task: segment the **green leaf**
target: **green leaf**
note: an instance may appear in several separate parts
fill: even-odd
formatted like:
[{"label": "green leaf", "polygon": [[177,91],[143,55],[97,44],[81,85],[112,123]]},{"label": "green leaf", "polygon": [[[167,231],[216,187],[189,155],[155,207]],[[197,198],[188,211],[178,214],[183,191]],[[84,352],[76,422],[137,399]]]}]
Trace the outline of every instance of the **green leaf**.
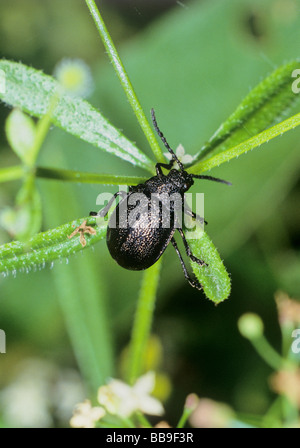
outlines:
[{"label": "green leaf", "polygon": [[156,137],[148,121],[139,101],[123,64],[119,56],[116,48],[106,27],[106,26],[94,0],[86,0],[86,3],[94,20],[96,26],[111,62],[119,79],[121,85],[141,127],[147,139],[154,154],[159,162],[164,162],[165,160],[161,149],[157,142]]},{"label": "green leaf", "polygon": [[122,176],[106,174],[91,173],[62,169],[55,168],[51,168],[37,167],[36,172],[36,176],[42,178],[72,182],[81,183],[87,183],[109,185],[137,185],[140,183],[144,183],[148,178],[143,177],[129,176]]},{"label": "green leaf", "polygon": [[286,120],[268,129],[238,145],[232,148],[226,150],[206,160],[201,161],[189,169],[194,173],[200,173],[211,169],[215,167],[253,149],[263,144],[268,142],[274,138],[282,135],[286,132],[295,128],[300,125],[300,112]]},{"label": "green leaf", "polygon": [[5,168],[2,168],[0,171],[0,183],[9,181],[21,179],[23,177],[24,173],[24,169],[22,165],[16,165],[18,166],[13,166]]},{"label": "green leaf", "polygon": [[[109,153],[111,153],[135,165],[143,168],[152,173],[154,168],[154,163],[141,151],[131,142],[125,137],[105,119],[101,113],[84,100],[66,95],[62,95],[55,110],[52,115],[52,120],[55,125],[83,140],[88,142]],[[0,98],[6,103],[12,106],[17,107],[30,114],[39,118],[47,114],[51,104],[51,99],[55,93],[59,90],[59,85],[56,80],[42,72],[26,66],[22,64],[9,61],[0,60],[0,70],[4,70],[6,77],[6,88],[5,92],[0,92]]]},{"label": "green leaf", "polygon": [[[73,256],[69,263],[56,263],[51,272],[51,277],[54,281],[55,289],[54,296],[58,301],[62,310],[70,340],[84,381],[91,396],[96,396],[99,386],[105,383],[105,379],[114,375],[113,350],[110,334],[110,326],[111,322],[107,313],[108,298],[105,281],[106,277],[102,273],[102,264],[97,255],[98,250],[85,250],[78,256]],[[65,207],[61,208],[61,186],[57,183],[49,188],[43,189],[43,198],[46,204],[51,203],[52,207],[47,207],[44,212],[45,224],[49,228],[53,228],[57,222],[62,222],[65,208],[69,209],[75,216],[79,216],[78,203],[78,198],[74,196],[73,188],[68,185],[63,187],[63,191]],[[86,235],[87,246],[93,236]],[[75,235],[70,241],[79,239],[79,235]],[[95,221],[89,219],[89,224],[93,225]],[[104,247],[100,248],[100,253],[104,251]],[[71,232],[75,229],[71,226]],[[104,236],[106,231],[104,226]]]},{"label": "green leaf", "polygon": [[211,300],[217,304],[225,300],[230,296],[231,284],[229,276],[217,250],[207,234],[199,226],[196,230],[192,238],[188,237],[188,232],[186,235],[187,240],[192,251],[193,255],[207,263],[207,266],[199,266],[196,262],[191,262],[191,264],[193,271],[203,288],[205,295]]},{"label": "green leaf", "polygon": [[299,97],[293,91],[292,86],[293,80],[292,75],[295,69],[299,68],[299,64],[300,60],[295,60],[281,66],[250,92],[234,112],[219,128],[207,144],[206,143],[195,157],[195,161],[205,159],[210,153],[217,154],[246,140],[270,126],[277,120],[285,114],[286,112]]},{"label": "green leaf", "polygon": [[6,127],[5,125],[7,139],[11,147],[14,151],[26,165],[29,165],[31,160],[31,151],[34,144],[36,133],[36,127],[34,121],[28,116],[18,109],[16,109],[11,112],[6,121]]},{"label": "green leaf", "polygon": [[26,242],[16,241],[0,246],[0,272],[7,274],[11,273],[15,274],[19,270],[23,270],[28,271],[34,267],[44,266],[46,262],[51,262],[57,259],[66,258],[74,253],[83,250],[78,234],[69,239],[68,237],[77,227],[81,225],[84,220],[87,219],[87,225],[95,227],[96,235],[88,235],[85,237],[86,241],[86,247],[96,243],[105,237],[107,224],[103,222],[96,227],[96,219],[93,217],[76,220],[45,232],[40,233],[35,236]]}]

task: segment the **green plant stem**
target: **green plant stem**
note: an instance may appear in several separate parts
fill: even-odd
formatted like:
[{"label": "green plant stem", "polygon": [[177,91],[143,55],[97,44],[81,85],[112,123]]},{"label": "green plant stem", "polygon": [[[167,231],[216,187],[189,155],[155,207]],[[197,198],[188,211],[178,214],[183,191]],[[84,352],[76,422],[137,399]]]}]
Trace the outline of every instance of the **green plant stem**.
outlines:
[{"label": "green plant stem", "polygon": [[36,162],[40,149],[43,143],[50,128],[52,120],[53,113],[58,103],[59,99],[59,94],[55,93],[50,100],[49,107],[46,114],[38,121],[36,131],[36,135],[35,139],[34,144],[31,150],[31,166],[34,166]]},{"label": "green plant stem", "polygon": [[300,125],[300,112],[284,121],[264,131],[242,143],[219,154],[201,162],[197,163],[187,170],[196,174],[201,173],[209,170],[217,166],[253,149],[286,132],[295,128]]},{"label": "green plant stem", "polygon": [[281,396],[277,396],[269,408],[261,418],[260,417],[261,421],[260,423],[262,427],[269,427],[275,423],[278,427],[282,417],[281,415],[283,410],[282,409],[282,405]]},{"label": "green plant stem", "polygon": [[137,378],[141,375],[147,343],[150,333],[158,286],[161,263],[161,259],[153,266],[145,271],[138,300],[137,308],[132,332],[132,336],[129,351],[130,355],[128,373],[128,383],[133,385]]},{"label": "green plant stem", "polygon": [[135,92],[115,46],[98,9],[94,0],[85,0],[100,35],[102,41],[105,47],[111,62],[116,72],[125,93],[141,127],[157,160],[161,163],[165,161],[162,151],[157,141],[153,131],[147,119]]},{"label": "green plant stem", "polygon": [[[68,181],[68,182],[85,183],[97,184],[110,185],[137,185],[140,183],[144,183],[148,178],[144,177],[128,176],[122,176],[107,174],[102,174],[83,172],[64,169],[52,168],[36,167],[36,177],[53,180]],[[0,173],[0,181],[1,179],[1,171]]]},{"label": "green plant stem", "polygon": [[151,428],[152,426],[146,417],[140,412],[137,413],[137,418],[139,421],[142,427],[147,428]]},{"label": "green plant stem", "polygon": [[260,337],[249,340],[253,345],[255,349],[264,361],[272,368],[277,371],[282,369],[282,368],[290,366],[290,363],[279,355],[272,347],[264,336],[260,336]]},{"label": "green plant stem", "polygon": [[133,422],[130,417],[118,416],[118,417],[122,422],[125,428],[135,428],[136,426]]},{"label": "green plant stem", "polygon": [[261,420],[261,425],[266,428],[269,428],[270,426],[275,427],[282,426],[282,419],[285,424],[293,423],[297,421],[298,415],[297,406],[290,401],[286,396],[279,395],[272,404]]},{"label": "green plant stem", "polygon": [[294,325],[290,322],[285,322],[280,325],[282,338],[282,352],[283,356],[292,361],[293,357],[293,353],[291,349],[291,335],[294,329],[295,329]]},{"label": "green plant stem", "polygon": [[295,423],[298,421],[299,417],[298,409],[297,404],[292,402],[289,398],[283,395],[282,397],[281,395],[281,406],[284,422],[287,425],[291,423]]},{"label": "green plant stem", "polygon": [[184,408],[183,413],[176,427],[177,428],[183,428],[185,425],[189,417],[193,411],[193,409],[185,407]]},{"label": "green plant stem", "polygon": [[120,423],[113,423],[115,424],[111,423],[105,422],[101,420],[98,423],[97,421],[96,428],[105,428],[105,429],[109,428],[116,429],[120,429]]},{"label": "green plant stem", "polygon": [[3,182],[11,181],[21,179],[24,175],[24,169],[22,165],[16,165],[18,166],[13,166],[1,169],[0,172],[0,183]]}]

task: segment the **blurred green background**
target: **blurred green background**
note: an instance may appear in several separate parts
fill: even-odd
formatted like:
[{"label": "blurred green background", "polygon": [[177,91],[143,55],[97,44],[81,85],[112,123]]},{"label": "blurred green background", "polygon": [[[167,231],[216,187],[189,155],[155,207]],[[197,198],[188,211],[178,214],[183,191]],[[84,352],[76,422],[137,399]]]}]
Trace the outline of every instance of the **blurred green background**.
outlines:
[{"label": "blurred green background", "polygon": [[[179,417],[186,395],[191,392],[227,403],[242,413],[264,413],[270,405],[273,396],[268,384],[269,369],[237,331],[237,318],[249,310],[263,317],[267,336],[276,349],[280,349],[280,334],[274,297],[276,290],[283,290],[296,299],[300,297],[300,190],[299,173],[300,161],[299,128],[263,147],[212,171],[210,174],[232,181],[231,188],[212,183],[197,183],[192,190],[205,192],[205,217],[209,223],[207,231],[219,250],[232,279],[232,292],[228,301],[216,307],[185,282],[178,259],[172,247],[167,250],[164,260],[153,328],[163,347],[163,358],[159,369],[167,375],[172,385],[172,392],[165,404],[168,421],[173,425]],[[300,26],[300,6],[298,0],[163,0],[105,0],[97,2],[145,111],[149,116],[151,107],[155,108],[159,124],[173,149],[181,142],[189,154],[195,154],[252,88],[278,65],[299,56]],[[84,303],[87,296],[106,304],[99,310],[109,330],[108,346],[112,347],[113,354],[107,354],[106,375],[120,376],[120,354],[129,340],[142,273],[123,270],[110,258],[104,240],[94,248],[45,268],[0,279],[0,326],[7,335],[7,354],[0,354],[0,375],[2,422],[6,425],[50,426],[67,424],[73,403],[86,397],[67,329],[72,319],[70,308],[63,311],[65,300]],[[88,10],[82,0],[0,0],[0,57],[25,63],[52,75],[55,65],[63,58],[81,58],[90,64],[96,88],[89,101],[151,157],[151,153],[105,53]],[[40,166],[117,174],[146,175],[142,171],[53,127],[47,137],[38,161]],[[115,188],[72,184],[48,180],[37,180],[43,202],[43,231],[95,211],[97,195],[103,191],[115,192]],[[18,160],[9,147],[4,132],[4,124],[10,110],[0,104],[0,168],[17,164]],[[20,183],[0,184],[0,207],[12,206]],[[0,244],[10,241],[10,236],[0,227]],[[14,397],[21,405],[13,405]]]}]

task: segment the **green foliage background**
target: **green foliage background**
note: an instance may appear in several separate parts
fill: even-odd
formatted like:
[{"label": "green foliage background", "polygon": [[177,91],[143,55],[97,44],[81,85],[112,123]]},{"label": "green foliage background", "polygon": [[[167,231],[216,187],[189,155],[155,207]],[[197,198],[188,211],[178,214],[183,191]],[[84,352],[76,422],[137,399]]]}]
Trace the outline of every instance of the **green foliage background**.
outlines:
[{"label": "green foliage background", "polygon": [[[167,250],[163,265],[153,332],[160,337],[164,350],[163,370],[169,375],[175,392],[166,403],[170,422],[178,417],[186,395],[191,392],[229,403],[243,413],[264,413],[269,406],[271,397],[267,380],[270,371],[238,333],[236,322],[241,313],[252,311],[261,315],[265,322],[267,337],[279,349],[280,337],[273,294],[280,288],[295,297],[300,298],[300,266],[299,251],[300,199],[299,168],[300,164],[299,133],[298,129],[210,173],[231,181],[232,187],[199,181],[192,190],[205,192],[205,217],[208,222],[208,233],[218,248],[231,275],[233,293],[228,301],[216,308],[186,283],[173,247]],[[215,1],[202,0],[176,4],[161,14],[158,4],[142,8],[142,18],[129,6],[127,13],[106,3],[102,13],[145,111],[155,108],[160,125],[173,149],[181,142],[189,154],[195,154],[256,84],[282,63],[299,56],[300,13],[298,0],[237,0]],[[103,241],[93,248],[45,268],[0,279],[0,327],[7,333],[7,355],[0,355],[0,386],[6,387],[19,360],[31,356],[54,360],[59,366],[76,366],[63,315],[68,316],[67,327],[72,325],[72,311],[76,305],[85,313],[97,312],[103,322],[101,328],[93,328],[95,364],[105,356],[105,370],[94,372],[93,387],[109,375],[120,376],[118,364],[113,361],[128,342],[142,273],[124,271],[113,262]],[[51,74],[56,63],[61,57],[81,57],[91,65],[96,87],[90,102],[151,157],[150,151],[103,49],[84,3],[79,0],[51,1],[25,0],[0,1],[0,56],[22,62]],[[39,156],[39,166],[143,176],[145,172],[99,150],[53,127]],[[114,192],[116,188],[74,184],[38,179],[43,209],[43,229],[47,230],[87,214],[94,209],[97,195],[102,191]],[[16,157],[9,148],[4,133],[4,121],[10,110],[0,105],[0,167],[17,164]],[[15,182],[0,185],[0,208],[13,204],[19,184]],[[0,243],[11,240],[6,232],[0,229]],[[84,339],[85,329],[80,327],[74,337]]]}]

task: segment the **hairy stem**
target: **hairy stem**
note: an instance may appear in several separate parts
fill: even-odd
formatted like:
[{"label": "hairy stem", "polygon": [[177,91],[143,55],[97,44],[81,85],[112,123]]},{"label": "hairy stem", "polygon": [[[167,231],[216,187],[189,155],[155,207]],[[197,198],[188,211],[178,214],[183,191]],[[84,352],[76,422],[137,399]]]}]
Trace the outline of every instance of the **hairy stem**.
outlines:
[{"label": "hairy stem", "polygon": [[132,332],[132,336],[130,346],[130,360],[128,372],[128,382],[132,385],[142,372],[143,363],[148,339],[150,334],[158,286],[160,273],[161,261],[160,259],[155,265],[145,271],[138,300],[137,308]]},{"label": "hairy stem", "polygon": [[131,106],[142,129],[157,160],[161,162],[165,161],[161,148],[159,146],[154,133],[149,123],[138,99],[127,73],[105,24],[94,0],[85,0],[89,9],[109,57]]}]

